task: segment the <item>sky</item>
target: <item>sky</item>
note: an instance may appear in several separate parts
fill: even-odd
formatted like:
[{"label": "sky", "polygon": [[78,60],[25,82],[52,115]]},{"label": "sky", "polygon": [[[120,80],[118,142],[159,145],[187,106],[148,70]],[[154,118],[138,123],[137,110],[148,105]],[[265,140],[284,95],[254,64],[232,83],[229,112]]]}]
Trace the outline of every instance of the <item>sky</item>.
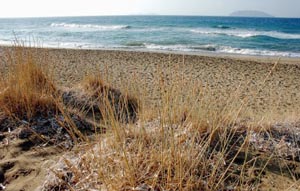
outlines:
[{"label": "sky", "polygon": [[172,15],[192,15],[215,16],[228,16],[231,12],[239,10],[257,10],[265,12],[278,17],[296,17],[300,18],[300,0],[5,0],[1,2],[0,13],[0,17],[36,17],[59,16],[86,16],[109,15],[124,15],[149,14]]}]

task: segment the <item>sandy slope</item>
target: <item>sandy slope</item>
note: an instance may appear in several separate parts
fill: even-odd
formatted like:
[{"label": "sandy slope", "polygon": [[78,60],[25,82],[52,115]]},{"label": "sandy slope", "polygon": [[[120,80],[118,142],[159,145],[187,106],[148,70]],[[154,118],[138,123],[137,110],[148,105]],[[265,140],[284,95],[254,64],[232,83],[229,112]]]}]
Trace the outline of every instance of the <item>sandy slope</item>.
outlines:
[{"label": "sandy slope", "polygon": [[40,147],[33,147],[25,141],[17,140],[11,140],[7,145],[0,142],[0,178],[5,175],[5,181],[3,182],[6,187],[6,191],[34,190],[43,183],[43,178],[47,173],[51,165],[55,164],[57,157],[61,152],[57,148],[53,147],[44,148]]}]

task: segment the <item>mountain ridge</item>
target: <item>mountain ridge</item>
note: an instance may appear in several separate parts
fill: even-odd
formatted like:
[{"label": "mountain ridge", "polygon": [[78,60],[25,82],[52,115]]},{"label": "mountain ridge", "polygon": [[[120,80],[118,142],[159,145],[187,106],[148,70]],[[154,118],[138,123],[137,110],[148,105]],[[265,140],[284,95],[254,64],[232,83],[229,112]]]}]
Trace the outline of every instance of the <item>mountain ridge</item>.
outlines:
[{"label": "mountain ridge", "polygon": [[228,16],[243,17],[275,17],[271,15],[262,11],[252,10],[240,10],[238,11],[233,12]]}]

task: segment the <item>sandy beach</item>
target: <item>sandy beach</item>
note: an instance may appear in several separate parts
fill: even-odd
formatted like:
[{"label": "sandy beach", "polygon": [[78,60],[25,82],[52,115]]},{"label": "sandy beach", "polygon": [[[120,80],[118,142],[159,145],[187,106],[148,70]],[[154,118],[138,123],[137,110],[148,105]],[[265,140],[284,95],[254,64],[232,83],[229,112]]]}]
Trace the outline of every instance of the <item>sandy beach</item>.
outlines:
[{"label": "sandy beach", "polygon": [[[300,59],[294,58],[260,57],[247,56],[217,55],[210,54],[204,55],[185,55],[178,53],[174,54],[165,52],[164,53],[133,51],[103,50],[45,49],[31,49],[37,60],[43,67],[43,63],[51,63],[49,66],[57,82],[62,86],[72,87],[81,81],[87,76],[92,74],[101,75],[103,79],[114,86],[114,87],[124,89],[124,82],[130,83],[127,88],[143,88],[148,92],[146,96],[148,102],[153,103],[158,100],[157,85],[154,78],[158,76],[162,73],[167,76],[167,80],[172,80],[172,76],[179,75],[180,79],[184,79],[191,83],[199,83],[213,99],[226,101],[234,95],[239,94],[239,99],[247,99],[247,103],[245,107],[252,115],[254,113],[260,116],[267,113],[272,113],[272,115],[277,115],[297,113],[300,106],[300,94],[299,90],[300,86]],[[2,54],[4,53],[6,48],[2,48]]]}]

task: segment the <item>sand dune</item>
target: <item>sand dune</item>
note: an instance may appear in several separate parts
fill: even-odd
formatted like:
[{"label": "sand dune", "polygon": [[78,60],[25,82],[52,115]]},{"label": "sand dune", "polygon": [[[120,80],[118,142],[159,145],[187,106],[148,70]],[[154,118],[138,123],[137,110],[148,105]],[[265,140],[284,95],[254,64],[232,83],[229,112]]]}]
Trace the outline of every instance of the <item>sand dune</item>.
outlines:
[{"label": "sand dune", "polygon": [[[234,57],[223,55],[187,55],[163,53],[123,51],[103,50],[82,50],[60,49],[28,49],[33,54],[36,61],[54,76],[54,81],[62,87],[74,87],[87,76],[94,75],[100,75],[102,79],[114,87],[123,91],[132,91],[137,93],[139,88],[143,89],[145,102],[154,107],[161,103],[159,92],[161,91],[158,83],[163,80],[166,85],[182,80],[186,85],[182,86],[183,92],[190,87],[191,83],[204,88],[212,104],[216,100],[214,107],[221,107],[228,101],[232,102],[245,103],[245,115],[261,118],[270,117],[275,121],[297,116],[300,106],[300,60],[294,59],[285,59],[278,61],[278,58],[254,57]],[[53,164],[60,154],[56,147],[33,147],[25,142],[14,138],[11,144],[5,143],[6,139],[2,139],[0,133],[0,180],[5,173],[7,186],[6,190],[31,190],[40,186],[47,172],[47,168]],[[6,74],[7,52],[11,49],[3,46],[0,50],[0,65],[2,75]]]}]

